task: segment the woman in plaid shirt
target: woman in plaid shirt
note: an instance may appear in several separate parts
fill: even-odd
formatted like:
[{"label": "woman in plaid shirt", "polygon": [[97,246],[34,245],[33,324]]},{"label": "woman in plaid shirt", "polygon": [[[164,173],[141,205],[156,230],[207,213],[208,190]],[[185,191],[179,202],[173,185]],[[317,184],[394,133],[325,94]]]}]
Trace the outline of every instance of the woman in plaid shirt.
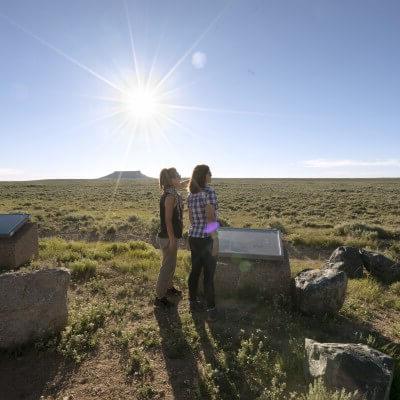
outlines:
[{"label": "woman in plaid shirt", "polygon": [[217,221],[217,217],[218,205],[216,193],[209,185],[211,181],[211,171],[207,165],[199,165],[194,168],[189,187],[188,205],[190,221],[191,225],[189,231],[189,242],[191,253],[192,266],[188,281],[189,289],[189,297],[192,310],[198,310],[200,307],[197,297],[197,290],[199,278],[202,270],[204,275],[204,289],[207,306],[207,315],[209,322],[216,319],[215,297],[214,290],[214,275],[216,264],[216,257],[213,256],[213,236],[218,228]]}]

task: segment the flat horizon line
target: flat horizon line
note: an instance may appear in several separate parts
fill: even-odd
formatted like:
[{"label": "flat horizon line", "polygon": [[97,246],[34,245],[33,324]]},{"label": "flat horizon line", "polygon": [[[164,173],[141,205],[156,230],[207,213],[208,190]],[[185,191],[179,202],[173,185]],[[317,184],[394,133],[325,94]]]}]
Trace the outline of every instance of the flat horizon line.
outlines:
[{"label": "flat horizon line", "polygon": [[[213,180],[235,180],[239,179],[244,180],[395,180],[400,179],[400,176],[388,177],[383,176],[381,177],[213,177]],[[37,179],[15,180],[0,180],[0,183],[21,183],[38,182],[61,181],[117,181],[118,179],[92,178],[41,178]],[[135,181],[158,180],[158,178],[148,176],[144,178],[122,178],[118,180],[124,181]],[[182,179],[190,179],[190,177],[182,177]]]}]

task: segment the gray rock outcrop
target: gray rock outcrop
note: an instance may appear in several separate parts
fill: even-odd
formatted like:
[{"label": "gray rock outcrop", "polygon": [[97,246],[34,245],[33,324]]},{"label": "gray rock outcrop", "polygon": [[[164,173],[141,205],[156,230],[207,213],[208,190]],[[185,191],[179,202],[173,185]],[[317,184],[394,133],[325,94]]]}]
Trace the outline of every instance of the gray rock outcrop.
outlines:
[{"label": "gray rock outcrop", "polygon": [[60,331],[66,324],[68,315],[67,302],[67,291],[70,279],[70,274],[68,270],[62,269],[48,269],[29,272],[23,272],[5,273],[0,275],[0,348],[11,348],[21,345],[48,334]]},{"label": "gray rock outcrop", "polygon": [[363,278],[363,273],[364,261],[361,252],[358,248],[346,246],[341,246],[336,249],[332,254],[325,268],[332,268],[336,269],[340,271],[344,271],[349,278]]},{"label": "gray rock outcrop", "polygon": [[364,250],[361,250],[361,253],[365,267],[371,275],[375,277],[379,280],[385,283],[391,283],[400,280],[400,263],[398,263],[381,254],[368,251]]},{"label": "gray rock outcrop", "polygon": [[351,392],[357,390],[360,395],[363,395],[366,400],[389,400],[390,389],[393,378],[394,367],[394,363],[393,359],[385,354],[371,348],[365,345],[357,344],[319,343],[310,339],[305,339],[306,360],[305,365],[305,370],[307,377],[313,379],[322,378],[326,386],[332,389],[340,389],[344,388]]},{"label": "gray rock outcrop", "polygon": [[292,286],[292,293],[295,305],[301,312],[308,314],[316,314],[335,313],[339,311],[343,304],[345,299],[348,278],[344,272],[333,269],[313,270],[305,270],[299,273],[294,279]]}]

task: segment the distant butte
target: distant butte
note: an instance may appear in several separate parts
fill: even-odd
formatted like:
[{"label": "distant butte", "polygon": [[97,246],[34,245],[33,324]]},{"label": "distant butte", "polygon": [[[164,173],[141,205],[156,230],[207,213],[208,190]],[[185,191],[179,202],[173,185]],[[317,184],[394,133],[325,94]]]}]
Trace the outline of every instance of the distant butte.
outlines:
[{"label": "distant butte", "polygon": [[151,178],[147,176],[143,174],[142,174],[140,170],[136,171],[115,171],[112,173],[103,177],[99,178],[99,179],[103,180],[108,179],[112,180],[123,179],[149,179]]}]

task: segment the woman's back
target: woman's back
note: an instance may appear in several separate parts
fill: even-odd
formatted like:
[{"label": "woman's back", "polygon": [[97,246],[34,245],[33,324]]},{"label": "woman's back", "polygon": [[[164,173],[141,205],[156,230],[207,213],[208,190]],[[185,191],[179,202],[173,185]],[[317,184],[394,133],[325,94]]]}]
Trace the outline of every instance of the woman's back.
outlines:
[{"label": "woman's back", "polygon": [[191,225],[189,229],[189,236],[194,237],[206,237],[210,235],[206,232],[207,224],[206,207],[208,203],[213,206],[216,213],[218,209],[218,204],[216,195],[214,189],[207,185],[203,190],[196,193],[190,193],[188,197],[188,206],[190,214]]}]

